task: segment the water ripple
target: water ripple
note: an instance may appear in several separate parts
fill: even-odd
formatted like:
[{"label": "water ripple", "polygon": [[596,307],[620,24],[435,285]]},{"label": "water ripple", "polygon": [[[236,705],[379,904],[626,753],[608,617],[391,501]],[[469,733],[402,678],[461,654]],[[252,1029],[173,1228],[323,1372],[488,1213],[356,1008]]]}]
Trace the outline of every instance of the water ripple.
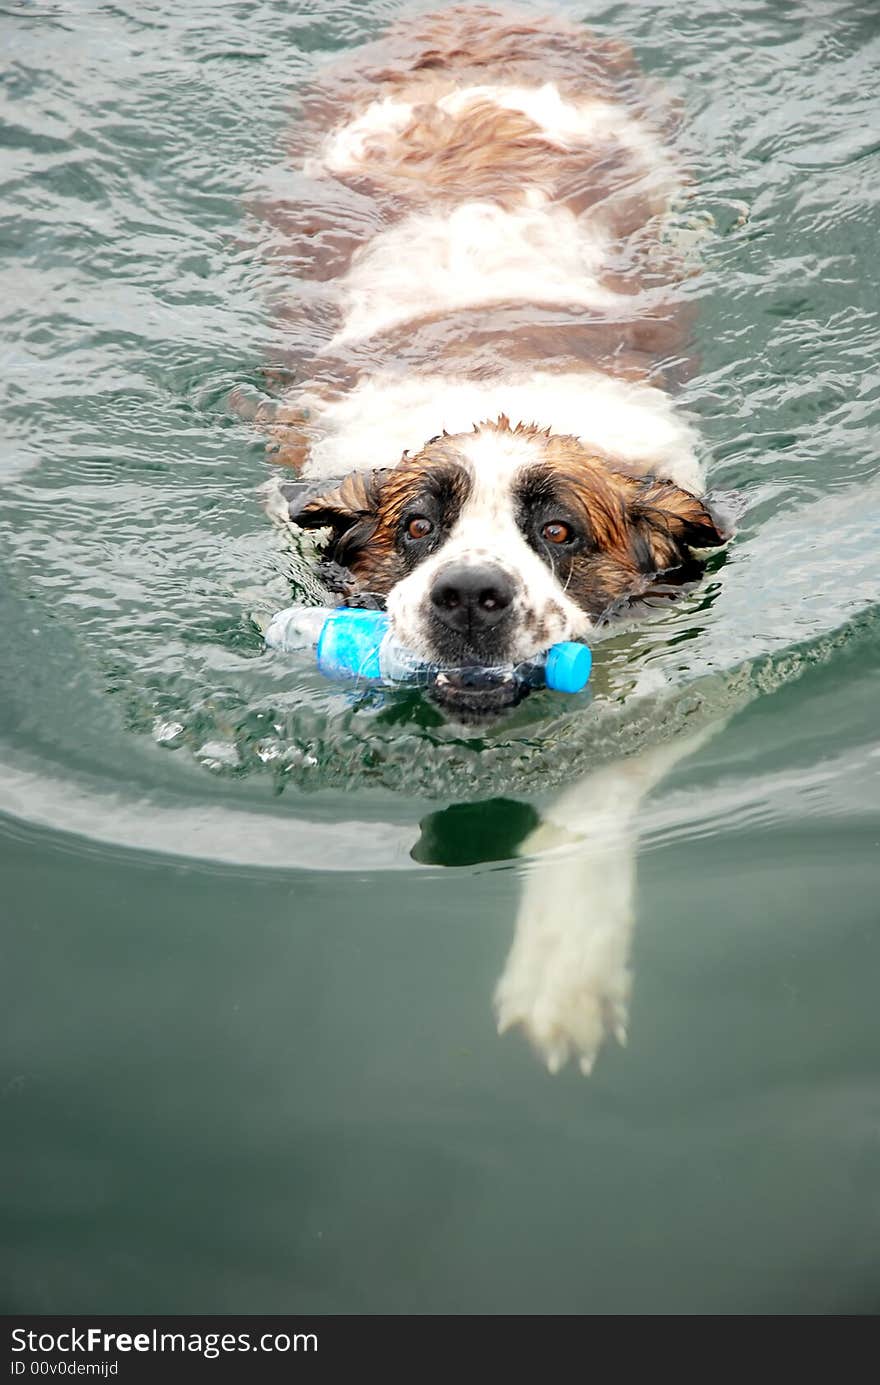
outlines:
[{"label": "water ripple", "polygon": [[[267,526],[254,492],[266,469],[259,440],[226,410],[232,387],[271,392],[272,368],[288,370],[328,332],[323,285],[302,283],[289,232],[316,194],[286,158],[295,95],[334,50],[372,36],[398,8],[388,0],[365,11],[329,0],[300,13],[280,1],[215,9],[70,4],[2,12],[0,25],[9,61],[2,98],[0,319],[5,343],[0,392],[11,438],[0,463],[4,485],[0,537],[14,642],[5,661],[10,736],[33,735],[48,755],[71,765],[88,745],[93,770],[179,785],[186,795],[285,791],[285,800],[375,786],[418,797],[537,791],[694,721],[723,716],[829,659],[868,630],[880,585],[877,536],[878,331],[875,97],[868,79],[879,45],[863,7],[810,2],[798,7],[749,4],[748,44],[715,6],[590,7],[597,27],[628,34],[646,65],[682,91],[697,180],[691,213],[714,229],[701,243],[705,269],[689,289],[699,301],[699,370],[684,391],[705,437],[713,486],[741,490],[748,504],[739,539],[701,593],[639,630],[619,632],[600,645],[592,697],[565,704],[535,695],[508,721],[477,738],[448,727],[415,695],[356,695],[323,683],[309,666],[264,655],[254,620],[297,594],[320,595],[306,563]],[[362,238],[376,212],[356,193],[340,188],[334,214],[341,237]],[[293,295],[305,307],[295,322],[272,313]],[[77,709],[67,692],[82,681],[91,690]]]}]

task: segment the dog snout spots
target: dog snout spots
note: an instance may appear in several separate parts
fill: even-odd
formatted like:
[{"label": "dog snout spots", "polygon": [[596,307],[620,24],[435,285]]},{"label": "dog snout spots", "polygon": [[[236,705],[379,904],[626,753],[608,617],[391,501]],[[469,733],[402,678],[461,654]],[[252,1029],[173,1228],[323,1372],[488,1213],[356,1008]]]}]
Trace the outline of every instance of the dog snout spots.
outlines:
[{"label": "dog snout spots", "polygon": [[522,618],[522,625],[525,632],[534,642],[536,646],[540,647],[546,642],[548,635],[548,621],[535,610],[528,607],[524,612]]},{"label": "dog snout spots", "polygon": [[505,616],[514,598],[515,590],[513,581],[501,568],[489,565],[456,564],[442,570],[435,579],[430,592],[431,605],[435,614],[443,624],[460,634],[467,635],[474,634],[497,625]]}]

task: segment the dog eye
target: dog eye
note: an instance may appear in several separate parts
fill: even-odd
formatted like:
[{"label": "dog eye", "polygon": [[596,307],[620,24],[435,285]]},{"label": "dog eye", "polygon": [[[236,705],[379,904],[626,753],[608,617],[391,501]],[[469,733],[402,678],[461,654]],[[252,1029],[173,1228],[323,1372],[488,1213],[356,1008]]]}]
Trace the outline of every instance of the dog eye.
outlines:
[{"label": "dog eye", "polygon": [[554,521],[544,525],[542,531],[543,538],[548,542],[555,545],[560,545],[571,541],[573,537],[573,531],[569,525],[560,521]]},{"label": "dog eye", "polygon": [[414,516],[408,520],[406,527],[406,533],[411,539],[420,540],[425,538],[430,535],[434,528],[434,524],[427,518],[423,516]]}]

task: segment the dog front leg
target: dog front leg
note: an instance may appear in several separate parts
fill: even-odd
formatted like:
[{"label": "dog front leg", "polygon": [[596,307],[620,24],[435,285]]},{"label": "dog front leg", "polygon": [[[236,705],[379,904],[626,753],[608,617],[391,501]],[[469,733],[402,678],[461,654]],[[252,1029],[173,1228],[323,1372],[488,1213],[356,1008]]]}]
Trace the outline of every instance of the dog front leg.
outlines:
[{"label": "dog front leg", "polygon": [[633,924],[638,811],[644,798],[673,767],[697,749],[719,728],[715,725],[698,734],[599,769],[564,792],[520,848],[527,861],[513,944],[494,997],[499,1033],[519,1025],[554,1074],[573,1056],[584,1074],[590,1074],[604,1038],[609,1034],[626,1044],[631,980],[629,957]]}]

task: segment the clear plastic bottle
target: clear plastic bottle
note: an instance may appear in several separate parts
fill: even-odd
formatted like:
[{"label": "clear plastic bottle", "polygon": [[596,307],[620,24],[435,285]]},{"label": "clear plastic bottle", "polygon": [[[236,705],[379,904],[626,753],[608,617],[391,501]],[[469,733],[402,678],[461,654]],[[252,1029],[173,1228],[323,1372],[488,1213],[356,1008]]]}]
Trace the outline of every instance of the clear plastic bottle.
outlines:
[{"label": "clear plastic bottle", "polygon": [[[326,676],[389,683],[415,683],[427,686],[448,669],[422,661],[398,642],[391,632],[389,618],[385,612],[344,607],[334,608],[293,606],[276,613],[264,632],[267,646],[286,652],[304,652],[313,648],[319,670]],[[579,692],[585,687],[590,675],[591,655],[589,648],[581,643],[566,641],[553,645],[546,653],[523,664],[494,666],[484,671],[493,675],[513,676],[532,685],[544,684],[553,690],[569,693]]]}]

